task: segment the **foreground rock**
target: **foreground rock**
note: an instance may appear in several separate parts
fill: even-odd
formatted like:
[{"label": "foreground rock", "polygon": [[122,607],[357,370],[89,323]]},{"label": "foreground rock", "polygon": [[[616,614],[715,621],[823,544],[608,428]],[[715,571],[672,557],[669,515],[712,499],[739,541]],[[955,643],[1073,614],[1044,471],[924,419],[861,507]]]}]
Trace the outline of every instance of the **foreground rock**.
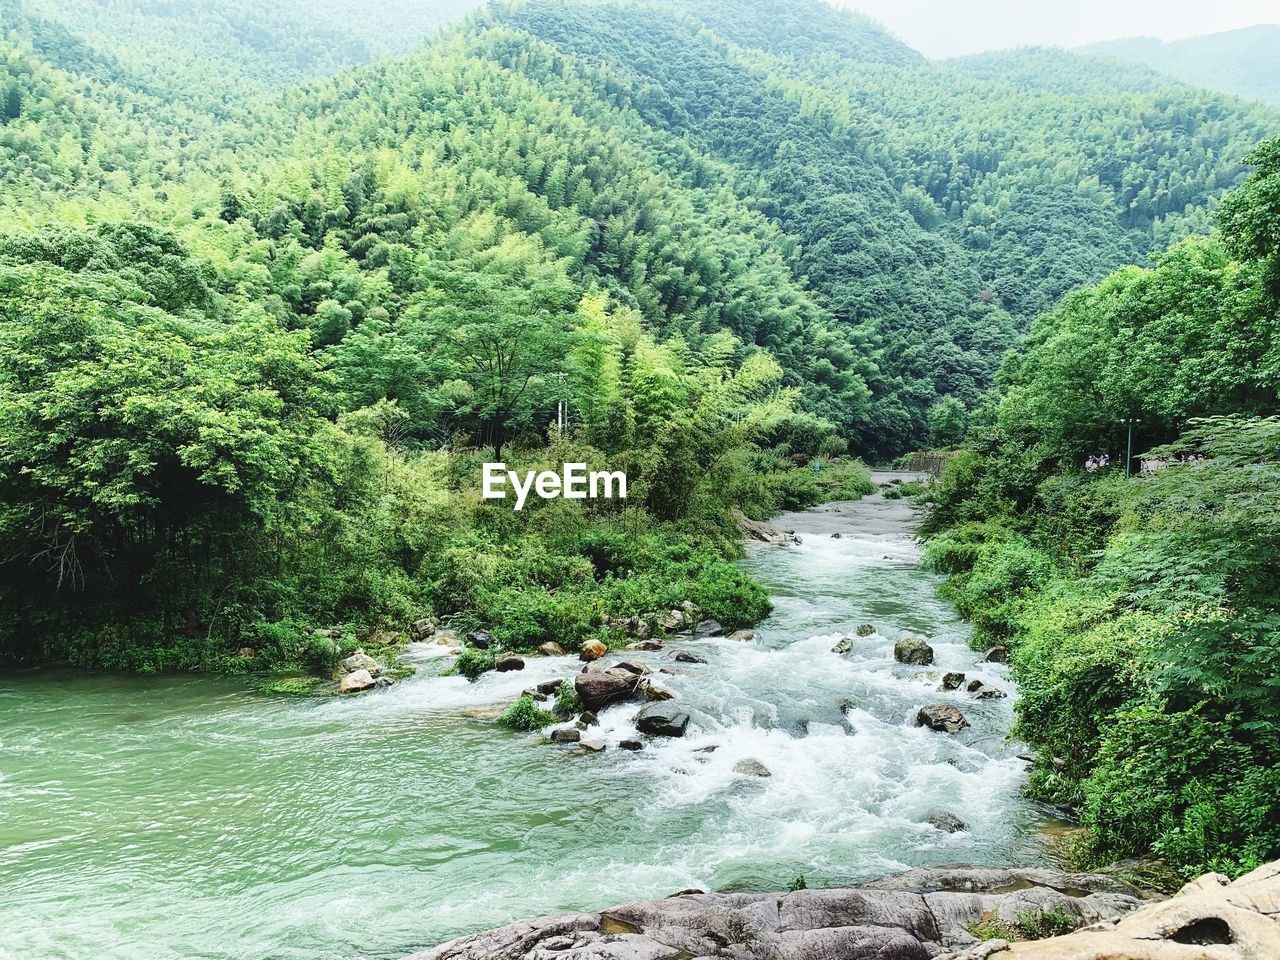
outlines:
[{"label": "foreground rock", "polygon": [[343,676],[339,684],[339,693],[346,694],[360,692],[371,689],[376,685],[376,681],[368,670],[360,669]]},{"label": "foreground rock", "polygon": [[597,712],[612,704],[627,700],[636,695],[641,677],[625,669],[611,668],[604,670],[589,670],[574,677],[574,688],[585,709]]},{"label": "foreground rock", "polygon": [[777,545],[784,545],[797,544],[800,540],[794,533],[780,529],[766,522],[752,520],[740,511],[734,509],[732,516],[747,540]]},{"label": "foreground rock", "polygon": [[965,929],[988,914],[1014,922],[1018,913],[1060,909],[1084,924],[1119,918],[1145,903],[1133,888],[1111,878],[1051,871],[961,867],[917,870],[858,888],[815,889],[776,894],[684,894],[657,901],[638,901],[597,913],[569,913],[515,924],[451,941],[410,960],[551,960],[667,960],[676,956],[736,958],[740,960],[835,960],[839,958],[889,960],[925,960],[943,952],[967,949],[979,941]]},{"label": "foreground rock", "polygon": [[934,659],[934,652],[931,646],[921,638],[913,637],[904,637],[895,643],[894,654],[895,660],[901,663],[926,666],[932,664]]},{"label": "foreground rock", "polygon": [[641,732],[652,736],[683,737],[690,720],[688,713],[669,702],[657,702],[645,707],[635,717],[635,726]]},{"label": "foreground rock", "polygon": [[1120,918],[1110,917],[1068,935],[1030,942],[991,941],[948,955],[954,960],[1101,960],[1275,960],[1280,957],[1280,862],[1272,862],[1231,883],[1219,874],[1208,874],[1186,886],[1170,900],[1145,907]]},{"label": "foreground rock", "polygon": [[953,734],[970,725],[958,708],[948,704],[934,704],[920,708],[916,717],[918,724],[926,726],[933,730]]},{"label": "foreground rock", "polygon": [[585,642],[582,646],[579,659],[586,662],[591,662],[599,659],[607,654],[607,648],[604,643],[596,639],[592,639]]}]

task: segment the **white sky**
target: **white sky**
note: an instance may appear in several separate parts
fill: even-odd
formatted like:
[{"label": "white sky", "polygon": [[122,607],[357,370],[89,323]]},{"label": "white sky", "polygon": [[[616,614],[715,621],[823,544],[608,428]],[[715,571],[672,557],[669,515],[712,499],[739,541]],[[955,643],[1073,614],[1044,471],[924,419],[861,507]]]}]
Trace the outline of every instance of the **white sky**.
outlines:
[{"label": "white sky", "polygon": [[875,18],[906,43],[933,58],[1030,45],[1073,47],[1096,41],[1135,36],[1155,36],[1168,40],[1211,33],[1264,23],[1280,23],[1280,0],[830,0],[834,5],[855,8]]}]

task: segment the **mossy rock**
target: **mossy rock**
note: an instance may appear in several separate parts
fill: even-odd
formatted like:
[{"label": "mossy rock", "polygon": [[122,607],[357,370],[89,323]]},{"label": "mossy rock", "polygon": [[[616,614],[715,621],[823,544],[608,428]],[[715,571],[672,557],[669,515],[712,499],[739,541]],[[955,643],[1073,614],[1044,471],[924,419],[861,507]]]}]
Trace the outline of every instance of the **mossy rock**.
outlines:
[{"label": "mossy rock", "polygon": [[295,676],[272,678],[261,683],[258,688],[260,692],[268,695],[301,697],[306,696],[331,696],[333,692],[326,680],[317,677]]}]

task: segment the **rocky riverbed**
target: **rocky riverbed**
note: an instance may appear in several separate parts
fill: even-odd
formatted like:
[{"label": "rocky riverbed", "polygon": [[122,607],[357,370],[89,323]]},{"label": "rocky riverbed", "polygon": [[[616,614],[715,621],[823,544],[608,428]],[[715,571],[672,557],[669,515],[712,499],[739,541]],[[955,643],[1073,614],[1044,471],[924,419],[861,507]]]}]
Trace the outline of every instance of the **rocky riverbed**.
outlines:
[{"label": "rocky riverbed", "polygon": [[[675,958],[722,957],[737,960],[988,960],[1272,960],[1280,955],[1280,864],[1276,862],[1232,883],[1217,875],[1204,876],[1167,902],[1155,903],[1141,891],[1113,877],[1038,869],[1008,869],[966,866],[919,869],[857,887],[756,894],[681,893],[662,900],[637,901],[593,913],[567,913],[513,924],[462,938],[413,956],[410,960],[671,960]],[[1010,936],[1030,937],[1061,926],[1080,928],[1071,934],[1012,942],[989,932],[1007,930]]]}]

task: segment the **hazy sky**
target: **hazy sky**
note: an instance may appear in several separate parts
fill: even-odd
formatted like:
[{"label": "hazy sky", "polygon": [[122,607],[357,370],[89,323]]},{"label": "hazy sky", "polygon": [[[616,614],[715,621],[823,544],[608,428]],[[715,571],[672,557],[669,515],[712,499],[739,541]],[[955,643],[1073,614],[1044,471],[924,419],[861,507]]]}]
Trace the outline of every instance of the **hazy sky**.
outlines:
[{"label": "hazy sky", "polygon": [[900,38],[929,57],[941,57],[1028,45],[1076,46],[1095,41],[1142,35],[1155,36],[1168,40],[1265,23],[1280,23],[1280,0],[830,0],[837,5],[858,9],[876,18]]}]

